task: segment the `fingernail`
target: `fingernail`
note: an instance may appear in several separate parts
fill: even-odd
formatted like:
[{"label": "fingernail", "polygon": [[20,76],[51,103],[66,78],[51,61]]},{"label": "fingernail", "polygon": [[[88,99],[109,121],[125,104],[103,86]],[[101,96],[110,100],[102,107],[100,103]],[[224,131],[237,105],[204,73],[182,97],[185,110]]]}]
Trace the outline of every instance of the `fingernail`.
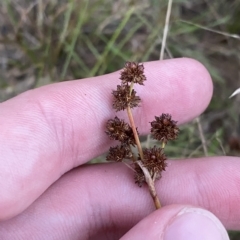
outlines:
[{"label": "fingernail", "polygon": [[166,240],[223,240],[229,240],[227,232],[222,224],[213,214],[206,210],[197,208],[191,208],[187,207],[180,211],[178,215],[171,221],[165,231],[163,239]]}]

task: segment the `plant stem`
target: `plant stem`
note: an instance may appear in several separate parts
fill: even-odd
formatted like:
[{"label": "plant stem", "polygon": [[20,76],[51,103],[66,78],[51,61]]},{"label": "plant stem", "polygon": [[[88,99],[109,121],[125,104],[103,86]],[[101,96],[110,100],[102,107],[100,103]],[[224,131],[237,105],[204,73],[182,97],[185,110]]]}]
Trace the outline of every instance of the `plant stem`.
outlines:
[{"label": "plant stem", "polygon": [[141,158],[142,161],[143,159],[143,153],[142,149],[138,135],[135,124],[131,110],[130,106],[128,106],[127,109],[128,116],[131,127],[133,131],[134,136],[138,150],[139,154]]},{"label": "plant stem", "polygon": [[160,209],[161,208],[161,204],[159,198],[158,198],[154,183],[153,179],[152,179],[150,174],[148,170],[143,165],[141,161],[137,161],[137,163],[142,170],[144,174],[146,183],[147,183],[149,190],[151,196],[154,202],[155,207],[156,209]]},{"label": "plant stem", "polygon": [[168,4],[166,17],[165,21],[164,30],[162,42],[162,45],[160,55],[160,60],[163,60],[165,47],[166,43],[167,36],[168,32],[169,25],[169,21],[171,13],[172,5],[172,0],[168,0]]},{"label": "plant stem", "polygon": [[130,94],[130,97],[133,89],[134,83],[132,82],[130,86],[129,96]]},{"label": "plant stem", "polygon": [[[142,163],[144,160],[142,148],[139,138],[136,128],[132,113],[130,106],[128,104],[127,111],[127,112],[130,124],[133,131],[134,136],[138,150],[141,160],[142,161],[136,161],[139,166],[142,170],[144,174],[146,183],[147,183],[150,194],[154,202],[154,204],[156,208],[157,209],[161,208],[161,206],[159,198],[158,198],[154,183],[155,179],[155,175],[153,178],[154,178],[153,180],[147,168],[143,166],[143,163]],[[131,82],[129,95],[131,96],[131,95],[133,88],[133,82],[132,84]]]},{"label": "plant stem", "polygon": [[[143,160],[143,153],[142,148],[138,135],[135,124],[132,113],[130,106],[128,104],[127,111],[127,112],[130,124],[133,131],[134,136],[138,150],[141,160]],[[132,91],[133,89],[134,83],[132,82],[130,86],[129,96],[131,96]]]}]

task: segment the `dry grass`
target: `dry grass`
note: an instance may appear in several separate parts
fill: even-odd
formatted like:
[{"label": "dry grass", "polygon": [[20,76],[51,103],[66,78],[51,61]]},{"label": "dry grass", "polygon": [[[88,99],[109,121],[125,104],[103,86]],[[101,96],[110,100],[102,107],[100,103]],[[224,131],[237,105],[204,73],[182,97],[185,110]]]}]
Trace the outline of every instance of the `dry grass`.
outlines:
[{"label": "dry grass", "polygon": [[[208,109],[201,118],[201,122],[197,120],[182,127],[178,141],[166,149],[169,156],[176,157],[197,157],[207,155],[220,155],[224,154],[239,155],[240,151],[240,94],[229,100],[231,93],[240,86],[239,54],[240,46],[240,3],[236,0],[227,1],[221,0],[174,1],[172,8],[168,34],[166,43],[163,36],[167,6],[167,2],[162,0],[137,1],[127,0],[118,0],[114,1],[106,0],[50,0],[2,0],[0,4],[0,101],[3,101],[23,91],[53,82],[81,78],[98,75],[114,71],[122,67],[125,61],[146,61],[159,59],[162,37],[165,47],[165,54],[161,53],[161,57],[170,58],[186,56],[194,58],[202,62],[209,70],[213,79],[215,88],[213,99]],[[148,140],[147,145],[153,145],[153,141]]]},{"label": "dry grass", "polygon": [[[186,56],[197,59],[203,63],[211,73],[215,87],[213,100],[200,122],[193,122],[182,128],[182,136],[176,144],[169,148],[169,153],[179,157],[201,156],[205,154],[214,155],[224,153],[239,154],[238,146],[231,143],[239,140],[239,96],[229,100],[229,96],[235,89],[239,88],[239,55],[240,41],[239,36],[240,28],[238,11],[240,7],[238,1],[213,1],[199,0],[194,2],[184,1],[173,2],[172,10],[167,14],[172,17],[167,19],[168,35],[164,34],[165,18],[167,10],[167,1],[133,1],[127,0],[123,1],[95,0],[68,0],[56,1],[38,0],[34,1],[24,0],[4,0],[0,4],[0,100],[4,100],[28,89],[53,82],[81,78],[98,75],[114,71],[122,67],[126,60],[139,61],[157,60],[160,54],[162,58],[169,58]],[[148,141],[148,145],[153,143]]]}]

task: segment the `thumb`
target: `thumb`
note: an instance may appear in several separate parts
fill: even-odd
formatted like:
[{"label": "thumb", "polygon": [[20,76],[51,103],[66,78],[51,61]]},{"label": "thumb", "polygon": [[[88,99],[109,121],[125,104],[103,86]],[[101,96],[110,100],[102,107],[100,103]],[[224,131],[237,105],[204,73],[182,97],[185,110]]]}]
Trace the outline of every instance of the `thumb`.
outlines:
[{"label": "thumb", "polygon": [[154,212],[142,220],[120,239],[122,240],[135,239],[141,240],[145,240],[147,239],[152,240],[156,239],[165,240],[203,240],[229,240],[227,232],[222,224],[218,218],[208,211],[200,208],[188,206],[175,205],[171,205],[162,208]]}]

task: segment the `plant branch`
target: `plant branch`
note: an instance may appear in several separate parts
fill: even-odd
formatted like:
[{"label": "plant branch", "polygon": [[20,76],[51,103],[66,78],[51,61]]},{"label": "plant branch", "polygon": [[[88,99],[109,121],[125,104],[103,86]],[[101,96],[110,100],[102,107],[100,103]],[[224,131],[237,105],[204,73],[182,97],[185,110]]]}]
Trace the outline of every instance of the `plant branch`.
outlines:
[{"label": "plant branch", "polygon": [[[145,178],[146,183],[147,183],[150,194],[154,202],[154,204],[156,208],[157,209],[161,208],[160,200],[159,199],[157,195],[154,183],[155,179],[155,175],[153,180],[147,168],[143,166],[142,162],[141,161],[137,161],[137,163],[142,170]],[[133,131],[134,136],[138,150],[141,160],[144,161],[143,153],[141,144],[139,138],[136,128],[132,113],[130,106],[128,104],[127,111],[128,115],[130,124]],[[133,88],[134,83],[132,83],[131,82],[129,95],[131,96],[131,95]]]},{"label": "plant branch", "polygon": [[137,163],[142,170],[144,174],[146,183],[147,183],[149,190],[151,196],[154,202],[154,206],[155,204],[156,209],[160,209],[161,208],[161,204],[159,198],[158,198],[154,183],[153,179],[151,177],[149,172],[146,167],[144,167],[141,161],[137,161]]},{"label": "plant branch", "polygon": [[134,136],[138,150],[139,154],[141,158],[142,161],[143,159],[143,153],[142,148],[138,135],[135,124],[131,110],[130,106],[127,107],[127,112],[130,124],[133,131]]},{"label": "plant branch", "polygon": [[[143,160],[143,153],[142,148],[138,135],[135,124],[132,113],[130,106],[128,104],[127,111],[127,112],[130,124],[133,131],[134,136],[138,150],[141,160]],[[131,95],[133,88],[134,83],[132,82],[130,86],[129,96],[131,96]]]}]

